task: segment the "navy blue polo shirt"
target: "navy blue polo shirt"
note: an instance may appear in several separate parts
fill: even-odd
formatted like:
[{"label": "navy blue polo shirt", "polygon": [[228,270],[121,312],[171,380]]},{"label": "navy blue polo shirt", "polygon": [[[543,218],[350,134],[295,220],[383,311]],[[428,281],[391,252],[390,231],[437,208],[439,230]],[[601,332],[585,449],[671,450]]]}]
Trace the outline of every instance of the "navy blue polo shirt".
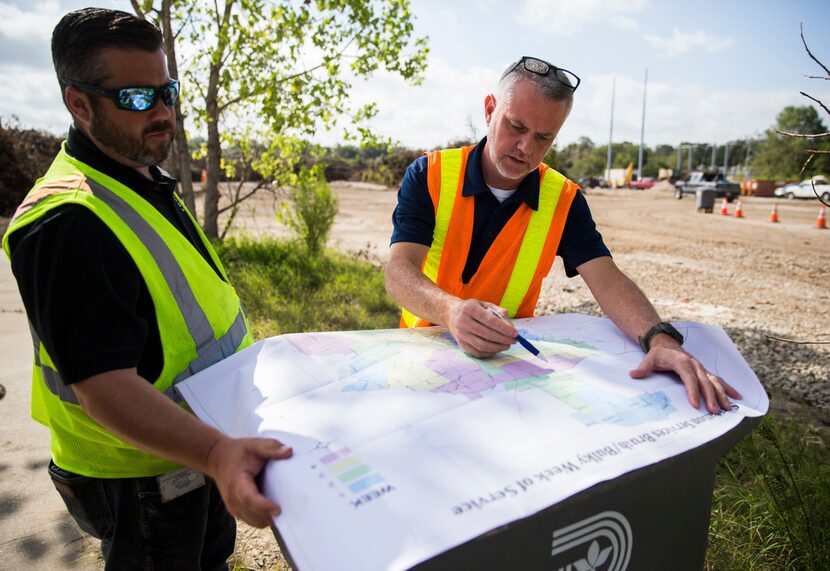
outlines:
[{"label": "navy blue polo shirt", "polygon": [[[468,283],[477,270],[483,258],[495,239],[522,202],[534,210],[538,209],[540,175],[538,169],[531,172],[522,180],[515,192],[502,203],[494,196],[485,182],[481,162],[481,157],[486,141],[485,136],[469,154],[466,166],[462,195],[475,197],[473,232],[471,243],[462,277],[463,283]],[[408,242],[431,246],[435,224],[434,207],[429,193],[427,181],[428,157],[424,155],[411,163],[405,173],[398,195],[398,203],[392,215],[393,227],[391,243]],[[563,259],[566,275],[571,278],[579,274],[575,269],[582,264],[595,258],[611,255],[593,221],[586,199],[579,191],[573,201],[567,217],[557,254]]]}]

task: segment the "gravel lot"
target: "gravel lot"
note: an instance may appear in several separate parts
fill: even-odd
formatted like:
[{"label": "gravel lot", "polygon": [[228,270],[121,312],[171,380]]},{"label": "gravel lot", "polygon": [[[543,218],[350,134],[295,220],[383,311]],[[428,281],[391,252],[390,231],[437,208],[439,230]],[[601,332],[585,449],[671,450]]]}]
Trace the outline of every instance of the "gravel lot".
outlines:
[{"label": "gravel lot", "polygon": [[[664,182],[647,191],[589,189],[586,194],[595,220],[618,265],[645,291],[664,319],[695,321],[723,325],[772,397],[772,407],[796,414],[830,433],[830,310],[830,231],[815,228],[819,201],[777,201],[779,223],[769,222],[773,198],[743,197],[743,219],[734,218],[735,204],[729,204],[729,217],[719,214],[720,203],[711,214],[697,213],[694,198],[674,199],[672,186]],[[331,233],[330,245],[381,265],[386,258],[396,192],[378,186],[336,181],[332,186],[339,198],[340,212]],[[568,279],[558,259],[543,288],[537,313],[541,315],[564,312],[601,313],[580,278]],[[284,568],[270,530],[256,530],[240,525],[238,552],[251,569]],[[271,199],[264,196],[249,204],[236,232],[257,235],[284,235],[270,212]]]}]

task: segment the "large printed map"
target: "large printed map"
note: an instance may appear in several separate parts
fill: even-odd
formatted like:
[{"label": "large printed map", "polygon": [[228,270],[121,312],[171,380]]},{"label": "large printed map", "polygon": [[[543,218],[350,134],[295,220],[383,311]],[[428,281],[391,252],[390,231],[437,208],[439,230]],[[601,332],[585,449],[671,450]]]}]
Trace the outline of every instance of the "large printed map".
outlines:
[{"label": "large printed map", "polygon": [[724,377],[745,396],[727,413],[712,415],[689,406],[682,385],[670,375],[656,374],[645,380],[632,380],[627,374],[642,358],[641,350],[606,319],[572,314],[515,321],[521,333],[540,349],[547,362],[534,357],[519,345],[494,358],[483,360],[467,357],[443,328],[292,334],[264,340],[181,383],[180,391],[199,418],[233,436],[272,436],[294,447],[293,458],[268,465],[263,487],[284,509],[275,522],[298,569],[404,569],[507,522],[526,517],[599,482],[694,448],[727,432],[744,417],[765,414],[769,402],[759,382],[721,328],[692,323],[674,324],[688,337],[684,346],[710,370]]}]

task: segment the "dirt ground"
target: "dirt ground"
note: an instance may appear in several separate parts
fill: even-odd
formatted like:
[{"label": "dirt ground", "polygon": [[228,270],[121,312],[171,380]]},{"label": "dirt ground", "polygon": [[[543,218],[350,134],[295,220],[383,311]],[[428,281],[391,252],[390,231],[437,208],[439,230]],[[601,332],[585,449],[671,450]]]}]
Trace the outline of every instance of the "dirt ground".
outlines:
[{"label": "dirt ground", "polygon": [[[734,218],[735,204],[729,204],[729,216],[719,215],[719,202],[711,214],[697,213],[694,199],[675,200],[670,185],[664,183],[647,191],[588,189],[586,196],[598,226],[618,265],[645,291],[665,320],[695,320],[724,326],[773,398],[772,407],[793,412],[821,429],[830,430],[830,322],[830,231],[815,228],[820,203],[816,201],[777,201],[779,223],[769,222],[773,198],[743,197],[743,219]],[[387,256],[396,191],[375,185],[340,182],[331,184],[339,199],[340,212],[331,231],[330,246],[382,265]],[[558,260],[543,288],[537,314],[564,312],[600,313],[580,278],[567,279]],[[282,568],[278,550],[270,530],[255,530],[242,524],[239,529],[237,551],[245,566],[252,569]],[[275,222],[273,197],[265,193],[245,205],[231,235],[286,236],[286,231]],[[46,549],[24,537],[0,542],[1,552],[31,569],[46,569],[49,557],[35,555],[14,559],[19,544],[31,552]],[[65,537],[63,565],[71,559],[75,568],[95,567],[95,561],[66,550],[77,541],[76,536]],[[66,524],[60,506],[51,506],[44,528]],[[4,315],[24,323],[19,302],[11,301]],[[11,394],[0,405],[26,404],[25,395]],[[9,524],[23,521],[23,508],[14,508]],[[28,464],[21,464],[20,480],[32,477]],[[41,455],[29,450],[30,460],[45,455],[45,446]],[[21,367],[28,368],[30,356],[21,359]],[[9,491],[0,507],[14,499]],[[18,415],[22,424],[27,415],[24,409]],[[32,431],[41,428],[26,418]],[[25,343],[21,340],[19,353],[26,354]],[[7,386],[11,375],[1,375]],[[57,545],[48,554],[59,554]],[[16,474],[14,465],[6,475]],[[12,451],[10,439],[5,450]]]}]

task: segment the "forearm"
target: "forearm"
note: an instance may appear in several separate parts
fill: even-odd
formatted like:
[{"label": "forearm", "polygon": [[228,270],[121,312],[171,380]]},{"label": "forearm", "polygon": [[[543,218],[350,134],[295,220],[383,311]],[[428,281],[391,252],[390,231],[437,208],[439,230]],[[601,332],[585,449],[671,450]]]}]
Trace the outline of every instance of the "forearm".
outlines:
[{"label": "forearm", "polygon": [[602,272],[601,277],[594,276],[594,273],[580,271],[593,296],[604,313],[613,321],[615,325],[630,337],[635,340],[646,333],[650,328],[661,320],[656,310],[643,292],[634,282],[618,269],[610,258],[606,258],[598,262]]},{"label": "forearm", "polygon": [[449,324],[451,308],[462,300],[444,291],[423,274],[419,267],[407,260],[391,256],[386,268],[386,290],[388,294],[394,301],[407,310],[420,318],[435,324],[447,326]]},{"label": "forearm", "polygon": [[135,369],[124,369],[106,372],[72,385],[81,406],[90,417],[121,439],[143,450],[160,457],[212,475],[208,461],[212,449],[220,442],[228,437],[207,425],[177,405],[153,387],[149,382],[138,375]]}]

